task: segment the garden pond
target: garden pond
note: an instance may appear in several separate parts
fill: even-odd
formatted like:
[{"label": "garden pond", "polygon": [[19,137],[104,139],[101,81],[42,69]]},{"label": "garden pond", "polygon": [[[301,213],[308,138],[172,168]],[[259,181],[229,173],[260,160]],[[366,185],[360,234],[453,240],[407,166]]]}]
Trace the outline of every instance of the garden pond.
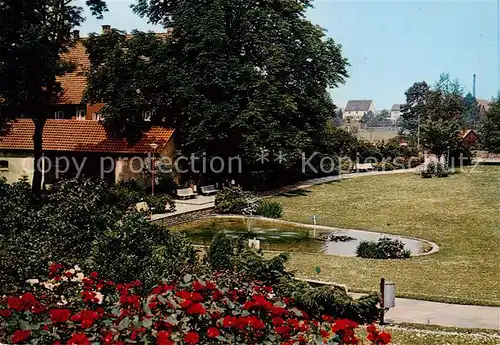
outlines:
[{"label": "garden pond", "polygon": [[169,229],[183,233],[195,245],[209,245],[214,235],[221,231],[234,238],[244,236],[250,239],[256,239],[260,240],[261,249],[270,251],[291,252],[320,253],[345,256],[356,256],[356,249],[359,243],[365,240],[376,241],[383,237],[395,238],[401,240],[410,251],[412,255],[428,252],[433,247],[427,242],[398,236],[359,230],[347,230],[320,226],[316,227],[309,227],[294,223],[262,220],[262,219],[238,217],[211,217],[180,224]]}]

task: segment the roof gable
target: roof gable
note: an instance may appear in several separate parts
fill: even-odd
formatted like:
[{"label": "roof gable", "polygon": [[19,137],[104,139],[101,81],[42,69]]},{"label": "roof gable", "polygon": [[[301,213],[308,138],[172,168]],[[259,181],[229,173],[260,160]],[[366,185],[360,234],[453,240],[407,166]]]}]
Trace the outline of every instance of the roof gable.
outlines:
[{"label": "roof gable", "polygon": [[392,109],[391,107],[391,111],[401,111],[401,108],[402,104],[393,104]]},{"label": "roof gable", "polygon": [[[99,121],[59,120],[51,119],[46,122],[43,134],[43,150],[48,151],[85,152],[106,153],[141,154],[151,152],[150,144],[155,143],[159,145],[158,150],[161,151],[167,146],[174,132],[172,129],[168,129],[161,127],[153,127],[143,135],[143,137],[136,143],[132,145],[128,144],[125,139],[111,138],[107,133],[104,127]],[[9,124],[9,128],[5,136],[0,137],[0,150],[33,150],[33,143],[32,138],[34,131],[34,123],[29,119],[19,119]]]},{"label": "roof gable", "polygon": [[345,108],[346,113],[347,112],[352,111],[367,111],[369,110],[372,103],[372,100],[349,100]]}]

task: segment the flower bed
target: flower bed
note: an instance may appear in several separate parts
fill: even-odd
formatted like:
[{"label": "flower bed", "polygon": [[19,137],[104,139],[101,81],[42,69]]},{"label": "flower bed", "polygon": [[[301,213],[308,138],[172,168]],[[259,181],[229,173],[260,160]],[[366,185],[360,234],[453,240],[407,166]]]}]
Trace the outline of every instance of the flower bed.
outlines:
[{"label": "flower bed", "polygon": [[[101,280],[95,271],[85,278],[78,268],[65,270],[62,265],[52,264],[48,279],[41,282],[32,281],[32,289],[19,296],[10,296],[0,300],[0,342],[81,345],[96,343],[106,344],[147,343],[167,345],[172,344],[279,344],[284,345],[317,343],[334,344],[362,344],[356,334],[357,324],[349,320],[336,320],[326,315],[317,320],[308,317],[306,313],[290,306],[291,299],[277,297],[272,287],[255,282],[248,283],[217,273],[204,278],[187,275],[179,282],[159,285],[146,294],[140,281],[124,284]],[[365,341],[370,344],[389,344],[391,336],[378,330],[371,324],[366,328],[368,335]]]}]

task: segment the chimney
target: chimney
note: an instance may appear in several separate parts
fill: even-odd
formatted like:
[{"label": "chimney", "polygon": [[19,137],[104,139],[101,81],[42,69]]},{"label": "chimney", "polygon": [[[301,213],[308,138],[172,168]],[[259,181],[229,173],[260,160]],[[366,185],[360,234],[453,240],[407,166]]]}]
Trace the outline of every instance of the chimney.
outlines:
[{"label": "chimney", "polygon": [[80,38],[80,31],[78,30],[74,30],[73,33],[73,38],[78,39]]},{"label": "chimney", "polygon": [[111,26],[109,25],[102,25],[102,34],[107,34],[111,32]]},{"label": "chimney", "polygon": [[473,74],[473,96],[475,99],[476,95],[476,74]]}]

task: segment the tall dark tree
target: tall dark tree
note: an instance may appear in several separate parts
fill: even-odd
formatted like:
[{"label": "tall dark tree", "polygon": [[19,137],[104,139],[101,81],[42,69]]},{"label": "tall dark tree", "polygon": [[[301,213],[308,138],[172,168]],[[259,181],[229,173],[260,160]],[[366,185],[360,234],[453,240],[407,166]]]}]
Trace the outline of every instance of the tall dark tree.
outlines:
[{"label": "tall dark tree", "polygon": [[[347,60],[341,56],[341,47],[332,40],[325,38],[324,30],[305,20],[305,12],[310,5],[309,1],[283,0],[260,1],[256,0],[163,1],[159,0],[139,0],[134,10],[151,21],[173,29],[172,35],[166,40],[147,38],[151,44],[142,42],[142,35],[119,42],[124,47],[137,49],[120,53],[114,48],[109,48],[114,59],[108,58],[108,45],[99,48],[98,38],[94,37],[88,43],[92,66],[90,74],[88,96],[91,101],[108,103],[101,114],[112,130],[125,134],[136,131],[135,120],[141,107],[132,107],[143,102],[151,103],[154,109],[153,122],[175,127],[180,150],[185,155],[205,153],[209,156],[229,157],[240,156],[250,166],[261,151],[268,152],[271,156],[280,152],[288,158],[282,163],[293,164],[304,151],[311,150],[335,108],[326,90],[345,82]],[[129,85],[122,84],[118,70],[130,76]],[[134,73],[131,66],[141,65],[141,73]],[[124,106],[121,98],[129,99]]]},{"label": "tall dark tree", "polygon": [[406,98],[406,103],[401,106],[401,110],[402,114],[400,118],[400,124],[401,132],[407,134],[410,142],[417,143],[418,139],[417,139],[419,123],[425,116],[425,105],[430,89],[429,85],[424,81],[420,82],[416,82],[405,92]]},{"label": "tall dark tree", "polygon": [[462,117],[462,121],[465,127],[469,129],[474,129],[479,126],[480,118],[480,110],[479,105],[475,97],[469,92],[464,98],[464,112]]},{"label": "tall dark tree", "polygon": [[[35,128],[33,139],[34,147],[35,169],[32,184],[33,191],[37,194],[40,190],[42,175],[37,163],[42,156],[42,136],[44,127],[50,112],[50,107],[63,91],[56,78],[73,70],[75,66],[68,62],[62,60],[61,56],[66,52],[73,42],[72,29],[83,22],[82,7],[76,5],[70,0],[2,0],[0,4],[0,22],[2,27],[0,31],[0,100],[0,123],[1,129],[5,129],[9,121],[16,118],[32,118]],[[103,0],[87,0],[87,4],[94,15],[99,16],[107,9]]]},{"label": "tall dark tree", "polygon": [[500,94],[491,104],[489,109],[483,122],[481,127],[480,138],[483,146],[487,150],[493,153],[500,153]]}]

